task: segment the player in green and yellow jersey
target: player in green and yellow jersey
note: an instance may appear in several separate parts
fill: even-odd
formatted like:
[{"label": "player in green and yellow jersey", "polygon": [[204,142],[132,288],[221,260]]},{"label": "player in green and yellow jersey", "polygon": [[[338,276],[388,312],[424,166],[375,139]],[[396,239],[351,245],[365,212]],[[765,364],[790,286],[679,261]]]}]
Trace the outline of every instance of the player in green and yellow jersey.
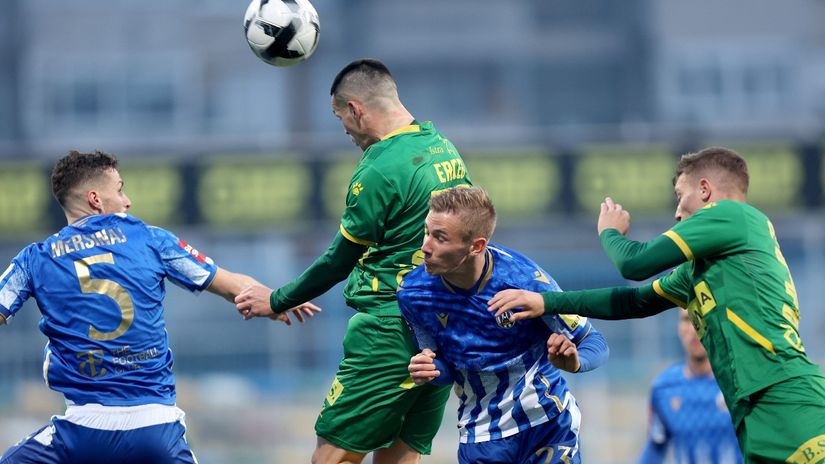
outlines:
[{"label": "player in green and yellow jersey", "polygon": [[612,288],[550,294],[505,290],[490,300],[490,309],[500,312],[521,307],[514,320],[548,313],[576,313],[594,318],[615,319],[639,318],[656,314],[675,305],[686,309],[708,354],[717,381],[724,394],[746,463],[825,463],[825,373],[808,359],[798,332],[799,305],[793,280],[779,246],[772,223],[763,213],[745,202],[749,180],[746,162],[732,150],[714,147],[681,157],[674,179],[677,224],[656,239],[643,243],[626,239],[631,216],[608,197],[601,207],[598,228],[603,248],[626,279],[643,280],[676,265],[671,273],[639,288]]},{"label": "player in green and yellow jersey", "polygon": [[407,369],[410,359],[418,350],[397,305],[396,290],[403,276],[423,261],[421,246],[429,199],[437,191],[471,183],[462,160],[455,147],[429,123],[416,121],[399,100],[396,85],[388,69],[378,60],[365,59],[353,62],[342,69],[334,80],[331,90],[333,111],[353,140],[364,152],[350,182],[340,229],[328,250],[297,278],[275,291],[263,286],[250,287],[236,299],[238,309],[245,318],[278,314],[296,305],[291,301],[304,302],[320,295],[348,276],[344,294],[347,304],[358,312],[350,319],[344,341],[344,356],[316,424],[318,443],[312,463],[360,463],[366,454],[373,451],[375,464],[418,463],[421,454],[428,454],[442,418],[450,387],[414,386]]}]

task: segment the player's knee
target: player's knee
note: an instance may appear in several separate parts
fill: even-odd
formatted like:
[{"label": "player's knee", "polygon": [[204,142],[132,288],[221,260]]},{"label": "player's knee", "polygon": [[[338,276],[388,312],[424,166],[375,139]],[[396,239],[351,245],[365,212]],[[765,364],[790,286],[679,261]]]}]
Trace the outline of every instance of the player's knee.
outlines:
[{"label": "player's knee", "polygon": [[314,452],[311,459],[311,464],[360,464],[364,458],[363,454],[351,452],[337,447],[327,442],[328,443],[319,443]]}]

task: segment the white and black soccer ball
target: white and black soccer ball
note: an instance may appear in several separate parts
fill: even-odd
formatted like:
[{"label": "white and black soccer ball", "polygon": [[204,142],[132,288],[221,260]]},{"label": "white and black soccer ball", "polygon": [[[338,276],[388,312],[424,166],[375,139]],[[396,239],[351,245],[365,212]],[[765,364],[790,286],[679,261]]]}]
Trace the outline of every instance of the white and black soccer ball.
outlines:
[{"label": "white and black soccer ball", "polygon": [[244,22],[245,35],[250,48],[260,59],[269,64],[281,67],[292,66],[305,60],[312,55],[318,45],[320,30],[318,14],[313,5],[307,0],[252,0],[245,13]]}]

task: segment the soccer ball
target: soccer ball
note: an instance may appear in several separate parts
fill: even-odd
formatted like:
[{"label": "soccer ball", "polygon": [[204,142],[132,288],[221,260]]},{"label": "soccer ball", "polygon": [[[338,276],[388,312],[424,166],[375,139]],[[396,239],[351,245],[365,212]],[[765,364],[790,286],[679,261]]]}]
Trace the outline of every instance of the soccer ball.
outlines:
[{"label": "soccer ball", "polygon": [[318,44],[320,31],[318,14],[312,4],[307,0],[252,0],[246,11],[244,19],[244,28],[247,41],[253,52],[266,63],[281,67],[292,66],[305,60],[312,55]]}]

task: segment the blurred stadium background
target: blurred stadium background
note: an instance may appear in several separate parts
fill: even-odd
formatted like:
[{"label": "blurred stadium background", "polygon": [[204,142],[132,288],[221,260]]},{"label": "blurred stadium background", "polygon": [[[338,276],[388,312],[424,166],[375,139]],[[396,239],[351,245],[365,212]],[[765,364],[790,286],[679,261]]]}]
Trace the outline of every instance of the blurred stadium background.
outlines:
[{"label": "blurred stadium background", "polygon": [[[586,0],[454,1],[313,0],[321,18],[321,44],[308,63],[281,70],[262,64],[247,48],[240,25],[247,0],[94,1],[4,0],[0,3],[0,259],[8,261],[25,245],[57,230],[65,222],[50,194],[48,172],[54,161],[69,149],[109,151],[118,155],[135,216],[172,230],[229,269],[244,271],[275,287],[296,275],[326,247],[335,232],[349,175],[359,156],[329,109],[328,87],[337,70],[352,59],[370,55],[384,60],[397,77],[402,99],[417,118],[432,121],[461,149],[474,180],[490,191],[502,215],[495,241],[522,250],[542,264],[566,290],[625,284],[599,249],[594,228],[599,199],[609,193],[634,213],[633,238],[648,239],[673,222],[670,176],[678,154],[711,144],[729,145],[744,154],[752,169],[752,202],[772,216],[798,289],[802,310],[801,332],[810,355],[822,365],[825,358],[825,123],[825,1],[767,1]],[[338,287],[317,301],[326,311],[302,327],[239,319],[232,306],[209,294],[195,298],[170,285],[166,316],[179,380],[179,403],[188,413],[189,438],[202,463],[306,463],[314,445],[313,422],[341,354],[340,342],[351,310],[344,305]],[[582,410],[585,463],[633,463],[645,440],[648,383],[662,368],[681,359],[675,311],[647,321],[596,322],[611,344],[611,362],[595,372],[569,378]],[[62,402],[40,380],[43,337],[37,330],[37,308],[30,303],[0,336],[0,450],[9,446],[62,409]],[[453,463],[457,439],[453,403],[428,463]]]}]

